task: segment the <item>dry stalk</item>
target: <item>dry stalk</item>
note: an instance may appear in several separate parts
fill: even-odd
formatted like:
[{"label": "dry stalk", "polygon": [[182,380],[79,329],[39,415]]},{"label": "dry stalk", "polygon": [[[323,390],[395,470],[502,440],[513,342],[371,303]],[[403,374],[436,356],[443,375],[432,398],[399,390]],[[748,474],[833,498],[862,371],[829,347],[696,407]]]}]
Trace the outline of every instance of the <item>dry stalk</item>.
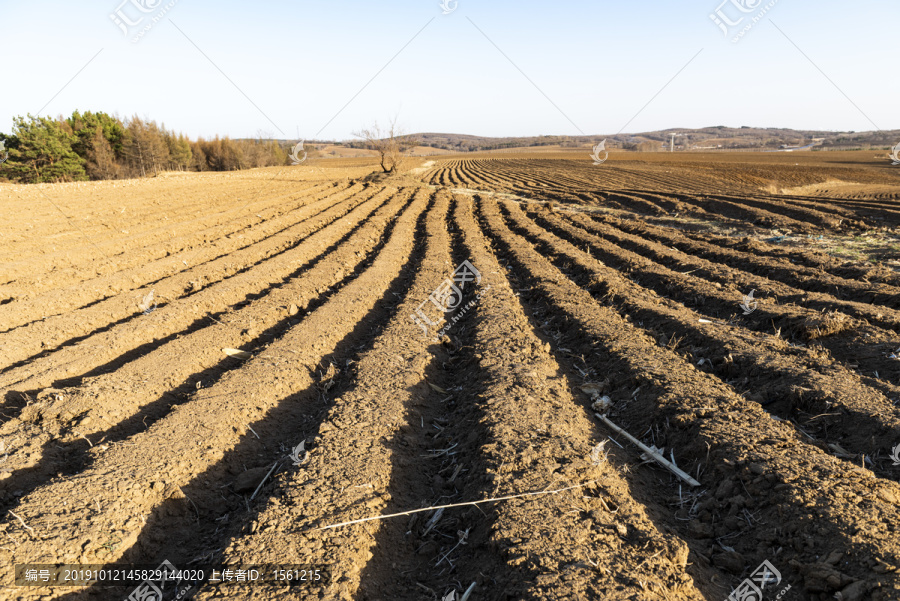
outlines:
[{"label": "dry stalk", "polygon": [[692,486],[700,486],[700,483],[657,452],[648,447],[639,440],[615,424],[605,416],[598,414],[594,414],[613,430],[629,439],[634,444],[646,453],[650,457],[684,481]]},{"label": "dry stalk", "polygon": [[596,483],[596,480],[587,482],[556,490],[547,490],[524,493],[513,495],[493,498],[476,501],[428,507],[398,513],[379,516],[374,516],[321,527],[312,529],[305,532],[333,529],[345,526],[357,524],[372,521],[382,520],[436,510],[469,506],[477,506],[486,503],[497,502],[533,496],[559,494],[567,491],[585,487]]},{"label": "dry stalk", "polygon": [[439,508],[435,513],[431,519],[426,523],[426,528],[422,535],[422,539],[433,529],[441,518],[444,512],[444,508]]},{"label": "dry stalk", "polygon": [[435,566],[436,567],[448,557],[454,551],[461,545],[466,544],[466,540],[469,534],[470,528],[468,528],[463,532],[459,533],[460,537],[459,542],[439,559]]},{"label": "dry stalk", "polygon": [[19,516],[13,512],[9,511],[10,515],[11,515],[17,519],[24,528],[33,533],[34,532],[33,528],[32,528],[25,524],[24,520]]},{"label": "dry stalk", "polygon": [[263,485],[279,464],[276,462],[269,471],[257,487],[254,492],[251,496],[249,500],[252,501],[258,493]]},{"label": "dry stalk", "polygon": [[476,585],[476,581],[473,581],[464,594],[461,598],[460,601],[468,601],[468,600],[474,589]]}]

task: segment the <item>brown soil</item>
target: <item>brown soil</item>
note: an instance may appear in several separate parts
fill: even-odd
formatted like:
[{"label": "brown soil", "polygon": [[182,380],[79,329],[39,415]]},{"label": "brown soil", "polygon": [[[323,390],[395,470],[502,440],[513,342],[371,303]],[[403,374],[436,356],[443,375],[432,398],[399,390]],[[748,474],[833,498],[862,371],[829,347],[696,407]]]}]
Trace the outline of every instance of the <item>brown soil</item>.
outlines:
[{"label": "brown soil", "polygon": [[[469,600],[555,599],[723,600],[766,560],[782,575],[763,597],[818,601],[900,599],[900,544],[896,524],[900,469],[888,455],[900,441],[900,281],[891,248],[900,219],[897,172],[853,153],[808,153],[783,156],[613,158],[602,166],[563,152],[418,160],[405,174],[371,178],[372,159],[329,160],[301,168],[40,187],[0,185],[0,237],[0,505],[0,599],[123,599],[130,589],[13,587],[12,566],[23,563],[275,564],[329,565],[330,579],[310,586],[197,586],[194,599],[442,600],[473,587]],[[424,334],[412,316],[465,260],[480,272],[480,282],[466,282],[444,337]],[[597,410],[698,480],[696,487],[676,477],[594,416]],[[877,238],[883,260],[851,262],[827,249]],[[139,303],[152,289],[155,304],[145,313]]]}]

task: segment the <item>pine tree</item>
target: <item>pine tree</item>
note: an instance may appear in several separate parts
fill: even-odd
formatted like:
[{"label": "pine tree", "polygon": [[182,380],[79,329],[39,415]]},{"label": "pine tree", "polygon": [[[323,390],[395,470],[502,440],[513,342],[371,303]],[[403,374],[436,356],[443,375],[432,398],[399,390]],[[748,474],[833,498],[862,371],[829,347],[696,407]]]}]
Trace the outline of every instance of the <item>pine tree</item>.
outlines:
[{"label": "pine tree", "polygon": [[[74,112],[69,118],[19,117],[15,120],[13,136],[0,135],[10,154],[9,161],[3,165],[0,177],[14,181],[35,182],[114,179],[122,177],[143,177],[157,174],[165,169],[204,171],[228,171],[288,164],[286,149],[260,132],[257,139],[234,140],[228,137],[205,140],[201,138],[194,142],[185,136],[166,130],[165,126],[135,116],[123,123],[119,118],[102,112]],[[309,146],[311,157],[315,147]]]},{"label": "pine tree", "polygon": [[73,146],[73,150],[82,158],[86,160],[92,152],[105,152],[105,148],[94,151],[93,146],[100,141],[96,134],[99,130],[103,138],[112,149],[116,160],[123,160],[123,146],[125,131],[124,125],[116,118],[102,112],[96,113],[86,112],[82,114],[76,111],[67,121],[77,139]]},{"label": "pine tree", "polygon": [[26,119],[20,116],[13,118],[14,127],[7,170],[11,179],[29,183],[87,180],[83,159],[74,152],[73,146],[78,140],[66,122],[44,117],[37,117],[29,114]]}]

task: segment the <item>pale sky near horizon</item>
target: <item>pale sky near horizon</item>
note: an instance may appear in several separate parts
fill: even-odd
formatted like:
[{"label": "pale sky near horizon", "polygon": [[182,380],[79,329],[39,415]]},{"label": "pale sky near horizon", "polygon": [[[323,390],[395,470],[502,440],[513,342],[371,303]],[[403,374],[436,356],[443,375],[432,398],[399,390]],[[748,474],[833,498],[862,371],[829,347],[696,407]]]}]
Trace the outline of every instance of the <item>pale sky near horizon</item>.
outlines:
[{"label": "pale sky near horizon", "polygon": [[[710,0],[622,2],[447,1],[456,9],[444,16],[439,0],[353,1],[300,0],[254,3],[231,0],[114,0],[0,2],[0,27],[6,76],[0,100],[0,132],[10,133],[14,115],[69,115],[75,109],[144,116],[190,136],[249,137],[261,133],[283,139],[347,139],[360,127],[396,114],[405,131],[459,133],[488,136],[608,134],[720,125],[849,131],[900,129],[896,51],[896,24],[900,22],[900,3],[881,0],[856,5],[824,0],[812,6],[789,0]],[[721,7],[720,14],[737,23],[726,37],[709,16]],[[171,7],[136,44],[131,39],[166,6]],[[109,16],[117,11],[135,24],[126,35]],[[768,10],[736,44],[730,39],[770,4]]]}]

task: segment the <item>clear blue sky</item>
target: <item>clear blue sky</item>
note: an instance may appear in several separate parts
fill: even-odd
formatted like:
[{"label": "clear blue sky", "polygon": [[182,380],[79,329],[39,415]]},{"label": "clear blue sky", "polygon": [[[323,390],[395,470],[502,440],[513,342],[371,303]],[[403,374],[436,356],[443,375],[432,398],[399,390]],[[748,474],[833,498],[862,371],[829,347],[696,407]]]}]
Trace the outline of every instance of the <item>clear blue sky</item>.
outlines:
[{"label": "clear blue sky", "polygon": [[[900,128],[897,34],[900,1],[878,0],[857,4],[827,0],[814,3],[780,0],[735,44],[709,18],[722,0],[483,1],[459,0],[454,11],[443,16],[438,0],[355,1],[323,0],[274,1],[128,0],[120,12],[135,22],[142,13],[135,6],[155,7],[127,37],[110,18],[123,0],[1,1],[0,18],[5,76],[0,101],[0,131],[10,132],[13,116],[39,112],[53,116],[79,109],[148,117],[193,137],[217,134],[244,137],[262,132],[281,138],[329,138],[346,139],[362,125],[397,114],[407,132],[450,132],[494,136],[634,132],[667,128],[718,125],[861,131]],[[175,5],[135,44],[130,39],[172,1]],[[721,12],[734,22],[742,15],[729,0]],[[768,3],[744,15],[743,26]],[[732,0],[753,5],[761,0]],[[383,68],[380,74],[342,109]]]}]

